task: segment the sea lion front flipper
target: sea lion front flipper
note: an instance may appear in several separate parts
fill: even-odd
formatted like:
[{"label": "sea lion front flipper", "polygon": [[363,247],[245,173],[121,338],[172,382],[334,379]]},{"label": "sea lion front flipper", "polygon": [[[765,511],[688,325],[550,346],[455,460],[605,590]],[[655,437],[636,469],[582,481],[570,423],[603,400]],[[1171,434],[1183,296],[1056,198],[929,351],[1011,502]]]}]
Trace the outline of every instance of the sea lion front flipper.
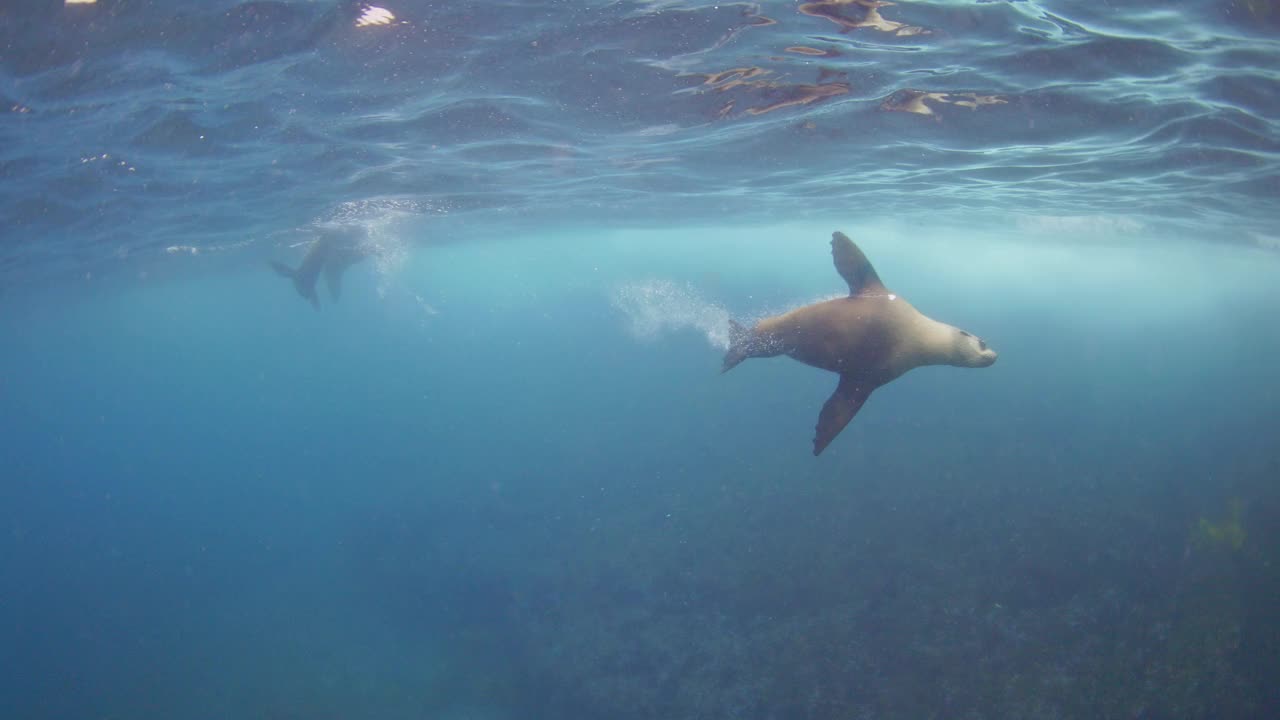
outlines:
[{"label": "sea lion front flipper", "polygon": [[847,425],[857,413],[875,388],[872,384],[849,375],[841,375],[838,387],[823,406],[817,423],[813,454],[818,456]]},{"label": "sea lion front flipper", "polygon": [[834,263],[837,270],[847,283],[850,290],[850,295],[858,295],[864,293],[884,293],[885,289],[872,265],[862,252],[846,235],[838,231],[833,233],[831,244]]}]

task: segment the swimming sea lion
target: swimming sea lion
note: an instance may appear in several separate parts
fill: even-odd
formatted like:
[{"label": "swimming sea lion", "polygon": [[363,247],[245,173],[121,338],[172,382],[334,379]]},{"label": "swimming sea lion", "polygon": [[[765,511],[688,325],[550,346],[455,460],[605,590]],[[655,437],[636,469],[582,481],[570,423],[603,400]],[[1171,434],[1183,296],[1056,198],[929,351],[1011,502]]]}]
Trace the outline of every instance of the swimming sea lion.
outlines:
[{"label": "swimming sea lion", "polygon": [[835,268],[849,285],[850,295],[802,307],[778,316],[762,319],[751,331],[730,319],[730,347],[724,358],[722,372],[728,371],[746,358],[771,357],[784,354],[806,364],[840,374],[839,384],[819,414],[813,452],[818,456],[856,414],[874,390],[914,368],[929,365],[950,365],[962,367],[987,367],[995,363],[998,354],[973,334],[928,318],[903,299],[886,289],[866,257],[846,235],[835,231],[831,243]]},{"label": "swimming sea lion", "polygon": [[336,302],[340,298],[342,274],[351,266],[362,260],[370,254],[357,232],[324,229],[311,245],[298,268],[291,268],[279,262],[271,261],[271,266],[279,275],[291,279],[299,295],[310,301],[314,308],[319,309],[319,303],[315,288],[318,276],[323,271],[332,301]]}]

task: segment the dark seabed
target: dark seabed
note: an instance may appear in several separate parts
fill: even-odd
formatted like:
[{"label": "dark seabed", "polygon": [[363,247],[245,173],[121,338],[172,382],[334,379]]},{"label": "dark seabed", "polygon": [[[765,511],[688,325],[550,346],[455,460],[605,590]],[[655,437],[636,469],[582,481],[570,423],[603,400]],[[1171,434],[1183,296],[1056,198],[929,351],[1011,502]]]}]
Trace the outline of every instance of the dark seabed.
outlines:
[{"label": "dark seabed", "polygon": [[[1280,232],[1280,6],[1267,0],[1095,5],[1059,2],[518,2],[10,1],[0,6],[0,719],[579,720],[1261,719],[1280,716]],[[887,286],[930,316],[980,334],[1001,356],[990,368],[923,367],[882,388],[819,458],[810,452],[815,423],[837,377],[784,358],[751,360],[720,376],[731,319],[752,320],[846,292],[827,245],[836,229],[858,242]]]}]

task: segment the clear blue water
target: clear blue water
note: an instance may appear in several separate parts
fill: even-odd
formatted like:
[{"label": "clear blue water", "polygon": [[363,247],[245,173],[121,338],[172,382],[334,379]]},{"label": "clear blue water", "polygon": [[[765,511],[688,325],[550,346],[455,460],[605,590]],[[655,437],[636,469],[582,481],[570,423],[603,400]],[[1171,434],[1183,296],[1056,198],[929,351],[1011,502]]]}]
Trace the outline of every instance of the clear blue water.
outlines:
[{"label": "clear blue water", "polygon": [[[1280,455],[1279,325],[1280,7],[1266,1],[1155,3],[634,3],[10,2],[0,12],[0,718],[528,719],[533,718],[1260,718],[1280,715]],[[822,456],[810,455],[814,422],[835,378],[787,359],[753,360],[720,377],[730,318],[755,319],[841,292],[826,243],[834,229],[851,234],[890,287],[929,315],[980,334],[1002,354],[989,369],[920,368],[880,390]],[[338,236],[371,255],[348,270],[339,302],[320,281],[317,313],[267,261],[297,267],[315,239]]]}]

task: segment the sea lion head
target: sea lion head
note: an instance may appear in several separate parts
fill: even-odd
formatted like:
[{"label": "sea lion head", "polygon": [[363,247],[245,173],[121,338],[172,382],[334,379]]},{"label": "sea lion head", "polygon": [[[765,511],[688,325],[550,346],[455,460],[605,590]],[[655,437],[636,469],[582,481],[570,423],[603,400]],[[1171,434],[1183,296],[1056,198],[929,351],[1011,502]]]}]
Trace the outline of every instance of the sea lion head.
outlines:
[{"label": "sea lion head", "polygon": [[968,332],[955,328],[950,364],[957,366],[978,368],[991,366],[996,360],[999,354],[987,345],[982,339]]}]

